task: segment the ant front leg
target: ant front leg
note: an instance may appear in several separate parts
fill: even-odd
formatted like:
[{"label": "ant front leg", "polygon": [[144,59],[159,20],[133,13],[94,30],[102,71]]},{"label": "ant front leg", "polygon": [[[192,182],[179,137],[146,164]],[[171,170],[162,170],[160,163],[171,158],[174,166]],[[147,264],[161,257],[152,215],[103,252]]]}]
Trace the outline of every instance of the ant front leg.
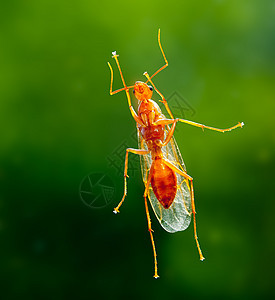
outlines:
[{"label": "ant front leg", "polygon": [[164,53],[160,40],[160,28],[158,31],[158,43],[162,54],[165,62],[165,64],[152,75],[148,81],[150,81],[150,79],[151,79],[160,72],[168,66],[168,62]]},{"label": "ant front leg", "polygon": [[111,76],[110,91],[110,95],[113,95],[121,91],[125,91],[128,102],[129,108],[133,118],[134,118],[136,122],[142,126],[143,126],[143,124],[134,109],[131,102],[131,98],[129,93],[129,89],[134,87],[132,86],[127,86],[124,79],[120,65],[117,57],[120,55],[117,55],[116,51],[112,52],[113,55],[112,58],[114,58],[117,64],[119,71],[124,87],[115,91],[112,90],[113,82],[113,70],[109,62],[108,63],[109,69],[110,67]]},{"label": "ant front leg", "polygon": [[150,75],[146,72],[145,71],[143,75],[145,75],[148,80],[152,85],[154,89],[160,96],[162,100],[160,100],[164,105],[169,115],[172,119],[174,119],[173,115],[168,105],[167,101],[162,94],[156,87],[149,76]]},{"label": "ant front leg", "polygon": [[127,194],[127,177],[130,177],[127,175],[128,165],[128,156],[129,152],[140,155],[144,155],[149,153],[150,151],[138,149],[129,148],[127,149],[126,150],[125,164],[124,173],[124,193],[122,199],[116,208],[115,207],[113,212],[116,214],[119,213],[119,209],[122,204],[123,203],[125,198]]}]

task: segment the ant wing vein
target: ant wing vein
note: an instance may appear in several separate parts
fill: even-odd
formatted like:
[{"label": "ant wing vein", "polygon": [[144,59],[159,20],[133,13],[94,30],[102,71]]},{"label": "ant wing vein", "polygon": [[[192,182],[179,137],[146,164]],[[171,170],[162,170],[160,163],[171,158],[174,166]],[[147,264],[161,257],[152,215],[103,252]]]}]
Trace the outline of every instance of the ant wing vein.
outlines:
[{"label": "ant wing vein", "polygon": [[[148,194],[149,199],[154,212],[158,220],[163,228],[168,232],[172,233],[185,230],[189,225],[191,221],[191,196],[189,184],[187,180],[180,174],[176,173],[177,179],[177,192],[173,202],[169,208],[165,209],[160,203],[156,197],[151,186],[150,186]],[[168,144],[162,148],[163,157],[174,165],[181,170],[186,170],[185,166],[178,147],[176,141],[173,136]],[[142,174],[144,183],[146,185],[150,169],[152,162],[151,153],[146,155],[141,155],[140,157]],[[146,143],[137,129],[138,136],[139,148],[142,149],[148,150]],[[165,136],[170,128],[167,126],[168,130],[165,128]]]}]

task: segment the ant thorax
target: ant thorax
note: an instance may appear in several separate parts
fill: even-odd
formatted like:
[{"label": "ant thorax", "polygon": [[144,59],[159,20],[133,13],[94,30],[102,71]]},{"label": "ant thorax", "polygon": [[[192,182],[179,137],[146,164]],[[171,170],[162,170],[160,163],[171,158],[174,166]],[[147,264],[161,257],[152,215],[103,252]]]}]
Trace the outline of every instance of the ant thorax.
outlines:
[{"label": "ant thorax", "polygon": [[155,102],[152,100],[148,100],[146,101],[142,101],[139,106],[138,109],[138,115],[146,127],[147,126],[152,126],[153,122],[154,123],[161,118],[162,114],[160,109],[156,102]]}]

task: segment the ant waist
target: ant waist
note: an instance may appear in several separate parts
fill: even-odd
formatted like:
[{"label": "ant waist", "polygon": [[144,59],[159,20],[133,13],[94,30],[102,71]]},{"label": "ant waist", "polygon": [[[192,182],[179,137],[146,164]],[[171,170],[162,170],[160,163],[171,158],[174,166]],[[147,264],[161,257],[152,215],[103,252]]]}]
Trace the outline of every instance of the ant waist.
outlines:
[{"label": "ant waist", "polygon": [[152,159],[162,159],[163,157],[162,148],[161,143],[162,145],[162,141],[159,139],[155,139],[157,140],[150,140],[146,141],[147,147],[148,145],[148,150],[150,150],[151,151]]}]

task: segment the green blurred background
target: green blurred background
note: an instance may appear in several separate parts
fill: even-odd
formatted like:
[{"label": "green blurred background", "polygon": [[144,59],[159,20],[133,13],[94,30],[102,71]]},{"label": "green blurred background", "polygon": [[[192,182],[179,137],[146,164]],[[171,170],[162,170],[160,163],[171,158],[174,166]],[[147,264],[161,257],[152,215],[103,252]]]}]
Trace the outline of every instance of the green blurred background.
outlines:
[{"label": "green blurred background", "polygon": [[[73,1],[56,0],[22,1],[11,0],[0,3],[0,114],[1,136],[0,160],[0,299],[153,299],[181,298],[189,299],[270,299],[274,294],[274,202],[275,132],[274,120],[275,96],[275,1],[230,0],[194,1],[104,1],[94,2],[85,0]],[[128,196],[119,216],[113,214],[112,209],[120,200],[123,192],[122,161],[125,146],[137,147],[134,137],[135,124],[129,113],[125,93],[109,96],[110,73],[106,61],[114,67],[115,76],[114,89],[122,86],[111,52],[117,50],[127,84],[144,79],[143,72],[148,71],[150,75],[164,63],[157,43],[157,28],[161,28],[162,43],[170,66],[155,78],[154,82],[167,98],[175,92],[192,111],[186,111],[185,117],[205,124],[223,128],[245,121],[245,127],[225,134],[202,130],[180,123],[175,134],[189,173],[194,179],[198,233],[206,261],[200,263],[191,226],[185,232],[170,234],[162,230],[151,210],[159,263],[160,280],[153,280],[153,259],[142,194],[144,189],[136,157],[130,156],[132,172],[128,183]],[[91,209],[80,200],[79,189],[81,181],[90,173],[103,173],[112,180],[115,193],[110,204],[102,209]]]}]

